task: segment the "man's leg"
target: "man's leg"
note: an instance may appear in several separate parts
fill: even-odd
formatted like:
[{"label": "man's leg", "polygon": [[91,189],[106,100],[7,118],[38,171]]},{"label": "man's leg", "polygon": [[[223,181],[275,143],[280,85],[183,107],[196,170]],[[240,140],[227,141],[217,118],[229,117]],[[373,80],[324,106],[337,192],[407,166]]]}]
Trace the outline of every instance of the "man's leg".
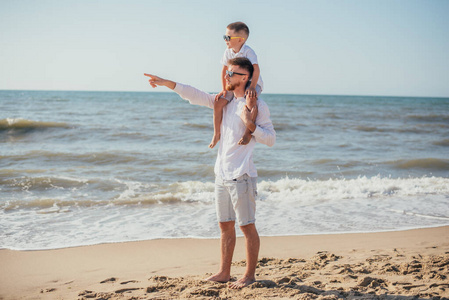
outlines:
[{"label": "man's leg", "polygon": [[221,232],[221,237],[220,241],[221,249],[221,255],[220,268],[218,273],[209,277],[205,280],[220,282],[228,282],[230,279],[230,275],[232,260],[233,255],[236,242],[235,221],[231,221],[227,222],[220,222],[219,224]]},{"label": "man's leg", "polygon": [[245,237],[246,245],[246,258],[247,262],[246,269],[244,276],[235,282],[230,284],[230,288],[238,289],[247,286],[255,281],[255,272],[258,260],[258,256],[260,247],[260,241],[258,233],[254,223],[248,225],[240,227]]}]

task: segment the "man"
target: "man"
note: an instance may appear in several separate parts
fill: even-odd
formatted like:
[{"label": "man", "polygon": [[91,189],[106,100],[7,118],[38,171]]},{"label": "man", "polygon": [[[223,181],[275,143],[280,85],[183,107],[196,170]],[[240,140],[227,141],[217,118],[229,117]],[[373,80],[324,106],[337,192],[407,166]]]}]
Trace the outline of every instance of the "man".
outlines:
[{"label": "man", "polygon": [[[257,119],[255,107],[250,111],[246,105],[245,89],[252,76],[254,70],[250,60],[240,57],[229,60],[228,67],[225,77],[227,90],[234,91],[234,99],[223,109],[223,119],[221,127],[221,138],[215,168],[215,191],[217,216],[221,233],[221,259],[219,272],[211,276],[207,280],[219,282],[228,282],[231,277],[231,264],[236,241],[235,222],[237,220],[246,240],[246,252],[247,264],[244,276],[229,286],[236,289],[244,287],[254,282],[260,244],[259,236],[255,224],[255,202],[257,178],[257,172],[252,159],[252,155],[256,141],[272,147],[275,143],[276,134],[270,119],[270,114],[267,104],[259,99],[257,103],[258,108]],[[152,87],[165,86],[173,90],[192,104],[205,106],[213,109],[215,96],[188,86],[148,74],[144,74],[150,78],[149,82]],[[239,145],[239,141],[247,128],[251,131],[253,137],[247,145]]]}]

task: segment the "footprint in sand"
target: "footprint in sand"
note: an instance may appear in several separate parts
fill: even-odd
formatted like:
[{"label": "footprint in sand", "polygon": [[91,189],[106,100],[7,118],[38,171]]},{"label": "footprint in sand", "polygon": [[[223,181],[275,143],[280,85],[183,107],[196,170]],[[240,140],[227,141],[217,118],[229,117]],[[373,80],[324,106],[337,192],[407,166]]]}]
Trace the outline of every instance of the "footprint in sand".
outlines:
[{"label": "footprint in sand", "polygon": [[120,289],[115,291],[116,294],[119,294],[131,291],[143,289],[141,288],[123,288],[125,289]]},{"label": "footprint in sand", "polygon": [[150,278],[147,280],[158,282],[164,282],[168,280],[169,278],[165,276],[154,276]]},{"label": "footprint in sand", "polygon": [[126,281],[119,283],[122,285],[123,285],[131,283],[137,283],[140,281],[134,280],[128,280],[130,281]]},{"label": "footprint in sand", "polygon": [[100,282],[101,284],[109,282],[114,282],[118,279],[116,278],[113,277],[106,279]]},{"label": "footprint in sand", "polygon": [[81,292],[77,295],[80,296],[87,298],[93,298],[97,297],[97,293],[94,292],[89,290],[86,290]]}]

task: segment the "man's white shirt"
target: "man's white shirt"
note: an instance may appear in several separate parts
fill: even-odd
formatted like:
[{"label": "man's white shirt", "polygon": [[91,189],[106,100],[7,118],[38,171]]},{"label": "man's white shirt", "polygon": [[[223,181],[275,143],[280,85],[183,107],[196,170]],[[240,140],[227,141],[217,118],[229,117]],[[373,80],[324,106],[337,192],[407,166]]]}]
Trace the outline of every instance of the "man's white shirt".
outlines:
[{"label": "man's white shirt", "polygon": [[[241,113],[246,104],[246,99],[243,97],[239,98],[235,98],[226,105],[223,110],[223,118],[221,128],[221,135],[216,163],[214,169],[215,175],[227,180],[231,180],[247,174],[251,177],[257,177],[257,171],[253,162],[253,152],[256,142],[270,146],[274,145],[276,138],[276,133],[270,118],[270,113],[267,104],[262,100],[258,98],[258,113],[256,121],[256,128],[252,135],[254,135],[248,145],[239,145],[238,143],[245,133],[246,127],[241,118]],[[215,99],[215,95],[206,93],[195,88],[184,84],[176,83],[174,91],[180,95],[183,99],[188,100],[191,104],[205,106],[213,109]]]}]

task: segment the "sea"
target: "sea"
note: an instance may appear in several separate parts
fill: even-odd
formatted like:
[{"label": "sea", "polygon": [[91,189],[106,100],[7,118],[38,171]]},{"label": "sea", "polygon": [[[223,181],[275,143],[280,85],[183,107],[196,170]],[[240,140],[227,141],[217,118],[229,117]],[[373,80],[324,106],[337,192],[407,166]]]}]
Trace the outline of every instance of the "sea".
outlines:
[{"label": "sea", "polygon": [[[91,92],[69,91],[15,91],[1,90],[0,95],[0,248],[22,250],[53,249],[105,243],[172,238],[219,238],[214,201],[214,166],[218,147],[208,148],[213,133],[212,109],[191,105],[173,92]],[[261,98],[268,104],[277,136],[276,144],[272,147],[257,143],[254,153],[254,161],[258,170],[258,187],[256,225],[261,236],[277,236],[389,231],[449,225],[449,98],[262,94]]]}]

